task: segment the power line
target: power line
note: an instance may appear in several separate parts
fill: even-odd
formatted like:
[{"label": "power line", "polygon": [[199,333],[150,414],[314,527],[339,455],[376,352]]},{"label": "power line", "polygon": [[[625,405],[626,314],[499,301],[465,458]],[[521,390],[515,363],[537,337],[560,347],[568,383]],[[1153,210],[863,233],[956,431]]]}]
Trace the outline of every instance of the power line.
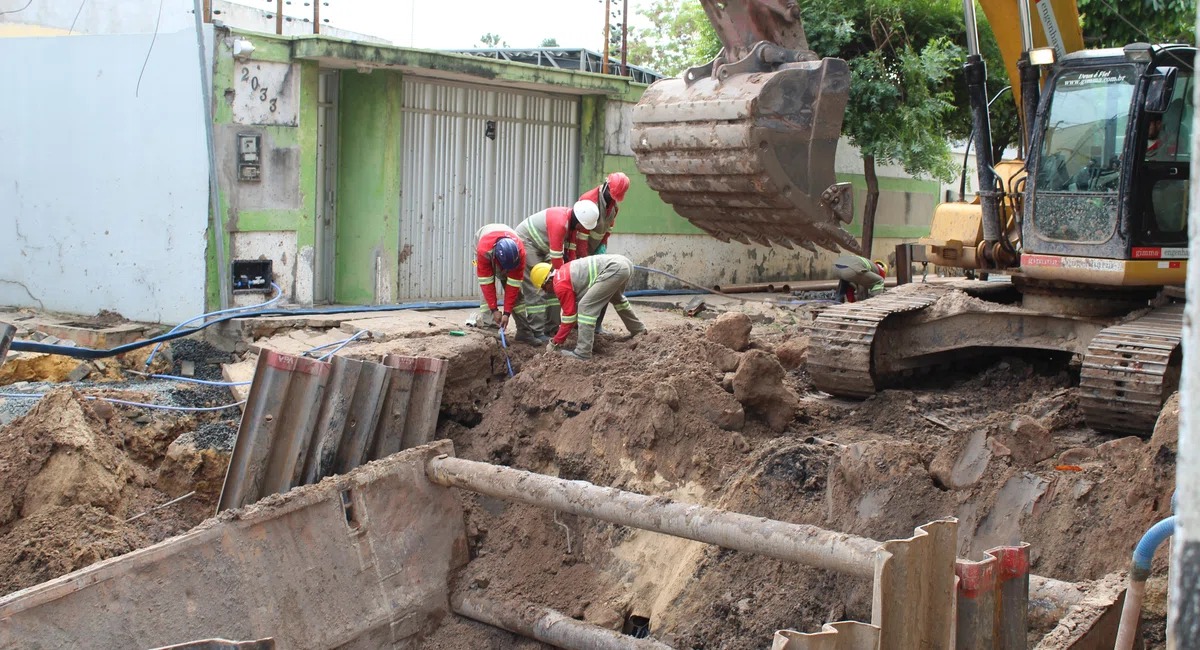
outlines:
[{"label": "power line", "polygon": [[4,11],[0,11],[0,15],[11,14],[18,13],[25,10],[31,5],[33,0],[29,0],[26,4],[19,9],[13,10]]},{"label": "power line", "polygon": [[140,92],[140,83],[142,79],[152,51],[155,43],[161,20],[161,13],[163,4],[163,0],[160,0],[154,33],[141,70],[139,74],[137,85],[135,89],[135,97],[137,97]]},{"label": "power line", "polygon": [[68,34],[69,36],[73,32],[74,28],[87,0],[82,0],[69,29]]}]

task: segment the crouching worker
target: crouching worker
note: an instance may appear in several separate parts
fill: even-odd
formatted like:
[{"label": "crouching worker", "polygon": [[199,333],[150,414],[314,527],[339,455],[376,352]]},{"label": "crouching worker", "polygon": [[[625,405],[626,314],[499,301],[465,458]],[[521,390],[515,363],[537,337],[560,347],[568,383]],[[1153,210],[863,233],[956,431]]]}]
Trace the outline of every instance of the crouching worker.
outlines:
[{"label": "crouching worker", "polygon": [[[634,313],[623,292],[633,272],[633,263],[622,255],[603,254],[572,261],[553,271],[551,264],[538,264],[532,269],[530,280],[544,292],[553,291],[561,305],[561,324],[549,347],[551,352],[558,350],[565,355],[580,359],[591,359],[597,320],[604,306],[611,303],[632,337],[643,333],[647,330]],[[559,349],[578,322],[577,344],[574,351]]]},{"label": "crouching worker", "polygon": [[833,274],[839,281],[835,299],[840,302],[853,302],[870,298],[884,291],[884,278],[887,274],[888,268],[884,262],[879,260],[871,261],[866,258],[855,255],[848,254],[838,257],[833,264]]},{"label": "crouching worker", "polygon": [[[521,304],[521,287],[524,277],[526,258],[525,248],[517,234],[512,228],[502,224],[490,224],[482,227],[476,234],[476,256],[475,263],[478,281],[484,298],[477,324],[483,326],[495,325],[501,330],[505,329],[511,316],[515,316],[517,340],[535,345],[542,344],[531,328],[526,313],[525,306]],[[504,287],[503,309],[498,305],[497,292],[495,284],[498,279]]]}]

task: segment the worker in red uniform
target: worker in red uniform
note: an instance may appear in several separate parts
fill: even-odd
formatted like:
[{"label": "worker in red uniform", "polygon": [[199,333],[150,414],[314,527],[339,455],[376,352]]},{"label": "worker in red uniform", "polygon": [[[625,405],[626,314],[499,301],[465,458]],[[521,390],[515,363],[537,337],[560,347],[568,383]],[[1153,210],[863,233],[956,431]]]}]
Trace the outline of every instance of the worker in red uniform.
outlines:
[{"label": "worker in red uniform", "polygon": [[550,344],[550,351],[559,350],[572,330],[578,324],[577,344],[574,350],[560,350],[562,354],[584,360],[591,358],[597,321],[601,311],[608,304],[613,305],[631,335],[636,336],[645,332],[646,328],[637,317],[623,293],[635,267],[630,260],[620,255],[601,254],[572,261],[555,270],[546,263],[535,265],[530,271],[530,281],[545,291],[552,290],[560,301],[562,313],[561,324]]},{"label": "worker in red uniform", "polygon": [[[520,289],[525,276],[526,258],[525,247],[515,230],[504,224],[490,224],[482,227],[476,234],[475,265],[484,300],[480,307],[481,312],[476,322],[480,326],[496,326],[500,329],[505,329],[511,316],[515,316],[517,336],[516,340],[536,345],[543,344],[529,325],[525,307],[521,302]],[[498,303],[495,282],[501,280],[504,287],[504,299],[502,308]]]},{"label": "worker in red uniform", "polygon": [[[590,200],[597,204],[600,216],[597,226],[590,230],[587,255],[605,254],[607,250],[607,243],[619,209],[619,203],[623,201],[630,186],[630,181],[627,175],[621,172],[614,172],[609,174],[603,184],[592,189],[581,196],[579,200]],[[602,324],[606,311],[606,306],[601,312],[596,328],[596,334],[603,333]]]},{"label": "worker in red uniform", "polygon": [[[527,218],[516,227],[515,231],[524,245],[526,253],[526,268],[530,269],[538,263],[548,263],[555,269],[579,256],[579,252],[587,249],[590,229],[596,226],[599,219],[599,209],[593,201],[577,201],[572,208],[560,207],[549,208]],[[548,341],[551,328],[556,327],[559,321],[559,305],[557,299],[549,299],[531,283],[527,281],[522,284],[522,300],[530,326],[542,342]]]}]

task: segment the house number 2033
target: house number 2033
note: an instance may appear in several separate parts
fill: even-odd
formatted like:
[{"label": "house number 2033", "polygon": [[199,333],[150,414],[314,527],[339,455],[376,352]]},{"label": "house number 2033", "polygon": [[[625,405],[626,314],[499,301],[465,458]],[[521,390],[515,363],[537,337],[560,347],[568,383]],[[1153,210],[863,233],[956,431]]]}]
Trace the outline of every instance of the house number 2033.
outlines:
[{"label": "house number 2033", "polygon": [[241,70],[241,81],[249,83],[252,93],[259,101],[268,105],[268,110],[272,113],[276,112],[277,108],[277,98],[272,97],[268,98],[268,89],[265,85],[261,84],[258,77],[251,74],[250,69],[244,66]]}]

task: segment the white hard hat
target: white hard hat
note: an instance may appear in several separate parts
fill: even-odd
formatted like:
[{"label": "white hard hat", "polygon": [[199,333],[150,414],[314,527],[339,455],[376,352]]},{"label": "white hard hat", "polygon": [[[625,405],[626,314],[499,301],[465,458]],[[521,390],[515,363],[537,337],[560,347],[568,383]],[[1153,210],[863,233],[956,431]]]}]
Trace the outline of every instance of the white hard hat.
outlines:
[{"label": "white hard hat", "polygon": [[581,226],[588,230],[594,229],[598,223],[599,217],[599,209],[595,202],[588,200],[582,200],[575,203],[573,207],[573,213]]}]

